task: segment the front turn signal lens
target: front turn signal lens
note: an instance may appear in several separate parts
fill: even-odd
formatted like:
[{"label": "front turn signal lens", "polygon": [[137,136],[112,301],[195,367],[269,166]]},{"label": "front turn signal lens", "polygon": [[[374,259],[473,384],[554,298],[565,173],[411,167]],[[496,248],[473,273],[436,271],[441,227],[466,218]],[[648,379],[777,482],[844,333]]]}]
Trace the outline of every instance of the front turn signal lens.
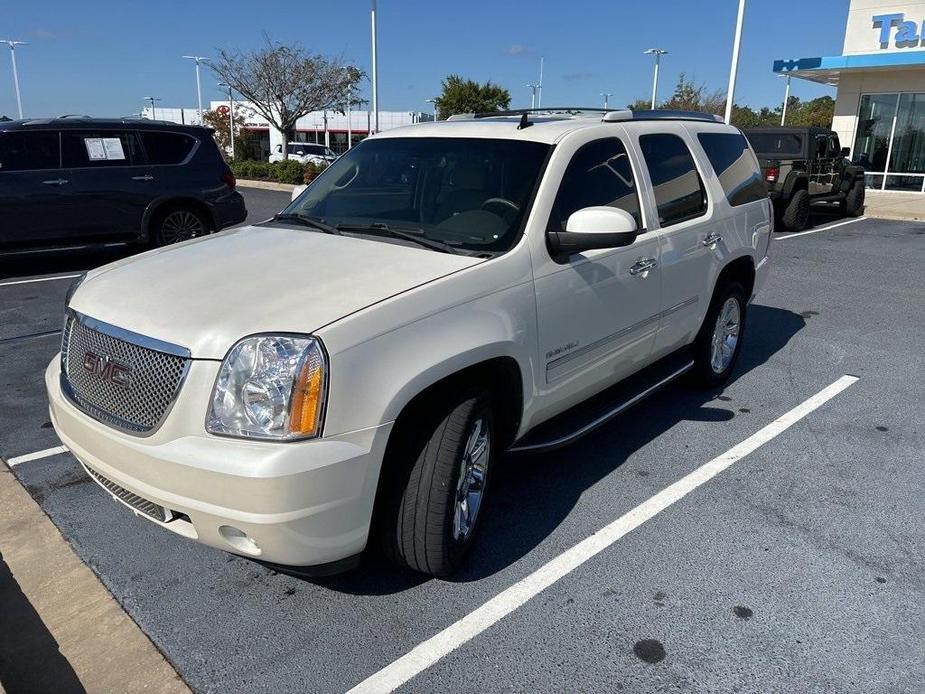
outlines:
[{"label": "front turn signal lens", "polygon": [[293,386],[289,423],[290,434],[299,437],[318,436],[321,424],[321,416],[324,403],[324,385],[325,373],[323,356],[318,348],[307,351]]}]

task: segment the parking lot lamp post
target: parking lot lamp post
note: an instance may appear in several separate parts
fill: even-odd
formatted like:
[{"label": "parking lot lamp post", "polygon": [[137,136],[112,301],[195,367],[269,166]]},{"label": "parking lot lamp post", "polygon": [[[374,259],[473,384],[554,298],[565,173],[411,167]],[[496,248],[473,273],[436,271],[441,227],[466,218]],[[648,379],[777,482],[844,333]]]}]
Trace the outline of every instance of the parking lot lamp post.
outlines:
[{"label": "parking lot lamp post", "polygon": [[668,51],[660,48],[651,48],[644,51],[645,54],[654,55],[655,59],[652,93],[650,106],[651,110],[656,108],[658,82],[661,56],[668,53]]},{"label": "parking lot lamp post", "polygon": [[183,58],[195,61],[196,82],[197,88],[199,123],[201,126],[202,122],[203,111],[202,104],[201,88],[200,71],[200,62],[208,62],[207,58],[200,56],[182,56]]},{"label": "parking lot lamp post", "polygon": [[531,109],[535,109],[537,108],[536,104],[537,100],[537,92],[539,85],[535,84],[528,84],[524,85],[531,90]]},{"label": "parking lot lamp post", "polygon": [[437,105],[437,98],[430,98],[425,100],[425,103],[429,103],[433,105],[433,119],[436,123],[438,114]]},{"label": "parking lot lamp post", "polygon": [[541,108],[542,106],[543,75],[544,69],[544,58],[540,56],[539,80],[537,85],[536,108]]},{"label": "parking lot lamp post", "polygon": [[5,43],[9,46],[11,53],[12,68],[15,92],[17,101],[18,113],[19,119],[23,119],[23,112],[16,59],[15,52],[15,47],[18,45],[27,45],[27,42],[5,39],[0,41],[0,43]]},{"label": "parking lot lamp post", "polygon": [[143,98],[149,102],[150,100],[152,112],[152,120],[156,120],[156,102],[161,100],[159,97],[147,96]]},{"label": "parking lot lamp post", "polygon": [[739,0],[737,19],[733,48],[733,52],[726,101],[724,122],[729,124],[731,121],[738,64],[745,9],[745,0]]},{"label": "parking lot lamp post", "polygon": [[599,95],[603,97],[603,107],[605,111],[608,110],[609,97],[613,95],[612,93],[599,93],[601,94]]},{"label": "parking lot lamp post", "polygon": [[371,0],[371,55],[372,60],[371,64],[372,78],[372,108],[373,132],[377,133],[379,129],[378,90],[378,62],[377,39],[377,4],[376,0]]},{"label": "parking lot lamp post", "polygon": [[786,81],[785,94],[782,106],[782,112],[780,125],[783,127],[785,123],[788,105],[790,93],[791,83],[791,75],[787,74],[786,77]]}]

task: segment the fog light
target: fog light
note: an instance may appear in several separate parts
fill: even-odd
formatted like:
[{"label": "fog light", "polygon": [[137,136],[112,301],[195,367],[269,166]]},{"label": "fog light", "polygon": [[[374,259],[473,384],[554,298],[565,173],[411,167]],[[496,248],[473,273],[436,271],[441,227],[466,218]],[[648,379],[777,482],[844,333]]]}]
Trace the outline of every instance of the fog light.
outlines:
[{"label": "fog light", "polygon": [[234,549],[244,554],[251,556],[260,556],[262,551],[255,541],[249,537],[246,533],[232,526],[223,525],[219,527],[219,533]]}]

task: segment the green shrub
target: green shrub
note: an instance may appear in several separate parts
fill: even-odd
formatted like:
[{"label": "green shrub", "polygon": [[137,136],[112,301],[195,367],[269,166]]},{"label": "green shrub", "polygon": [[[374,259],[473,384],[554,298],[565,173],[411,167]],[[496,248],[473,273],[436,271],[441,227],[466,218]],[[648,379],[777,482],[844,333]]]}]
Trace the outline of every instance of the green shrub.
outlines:
[{"label": "green shrub", "polygon": [[294,160],[286,160],[275,162],[269,165],[270,170],[269,175],[271,179],[282,183],[299,184],[303,183],[304,168],[302,164]]},{"label": "green shrub", "polygon": [[231,170],[238,179],[266,180],[284,183],[295,184],[308,183],[327,167],[327,164],[302,164],[295,160],[288,160],[271,163],[263,161],[243,160],[237,160],[231,163]]}]

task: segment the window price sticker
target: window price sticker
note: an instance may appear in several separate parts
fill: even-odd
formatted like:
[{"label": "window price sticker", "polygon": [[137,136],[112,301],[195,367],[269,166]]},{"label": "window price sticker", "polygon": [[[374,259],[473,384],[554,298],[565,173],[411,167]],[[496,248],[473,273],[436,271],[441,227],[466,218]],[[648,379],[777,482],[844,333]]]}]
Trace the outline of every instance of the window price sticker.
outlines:
[{"label": "window price sticker", "polygon": [[124,160],[126,159],[123,147],[120,138],[83,138],[89,161],[101,161]]}]

